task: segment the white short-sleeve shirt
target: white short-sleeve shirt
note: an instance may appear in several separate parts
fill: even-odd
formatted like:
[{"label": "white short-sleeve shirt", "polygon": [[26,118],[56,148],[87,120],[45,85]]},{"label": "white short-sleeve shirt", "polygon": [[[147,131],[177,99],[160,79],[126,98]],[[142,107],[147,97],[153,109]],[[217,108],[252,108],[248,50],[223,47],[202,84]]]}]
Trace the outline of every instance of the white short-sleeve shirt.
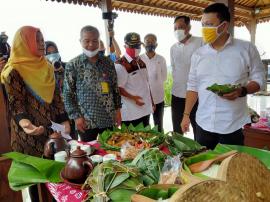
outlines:
[{"label": "white short-sleeve shirt", "polygon": [[[135,71],[129,72],[127,71],[125,67],[120,64],[115,63],[115,66],[117,74],[118,80],[118,86],[125,89],[129,94],[137,96],[140,96],[145,104],[141,106],[136,105],[135,101],[123,96],[121,96],[122,106],[121,110],[122,120],[125,121],[130,121],[138,119],[150,114],[153,112],[149,86],[147,69],[145,68],[140,68]],[[126,53],[124,56],[127,60],[130,63],[133,59],[129,56]]]}]

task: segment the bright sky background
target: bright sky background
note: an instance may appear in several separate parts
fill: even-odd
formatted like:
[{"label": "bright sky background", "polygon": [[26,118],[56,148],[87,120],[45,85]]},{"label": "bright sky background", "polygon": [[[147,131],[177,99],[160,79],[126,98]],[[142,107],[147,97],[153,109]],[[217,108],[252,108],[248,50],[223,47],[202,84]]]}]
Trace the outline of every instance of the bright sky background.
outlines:
[{"label": "bright sky background", "polygon": [[[95,8],[47,1],[43,0],[0,0],[1,4],[0,18],[1,20],[0,27],[0,31],[6,31],[6,33],[9,37],[9,43],[12,44],[12,40],[15,33],[18,28],[25,25],[32,25],[40,28],[44,36],[45,40],[52,40],[57,44],[63,61],[67,61],[81,53],[81,47],[79,41],[79,37],[80,29],[86,25],[92,25],[97,27],[101,33],[101,38],[104,42],[105,38],[104,33],[105,29],[101,11],[99,8]],[[147,33],[153,33],[157,35],[158,39],[158,44],[157,52],[164,56],[169,64],[169,51],[172,44],[176,42],[173,32],[173,19],[161,17],[127,13],[122,12],[118,12],[118,17],[115,23],[115,37],[119,44],[123,53],[123,41],[125,34],[132,31],[140,34],[142,39]],[[264,23],[257,26],[256,44],[261,55],[265,52],[265,53],[262,57],[263,59],[270,58],[270,23]],[[250,40],[250,35],[246,28],[235,28],[235,37],[246,40]],[[201,36],[201,27],[200,22],[192,22],[192,26],[191,33],[196,36]]]}]

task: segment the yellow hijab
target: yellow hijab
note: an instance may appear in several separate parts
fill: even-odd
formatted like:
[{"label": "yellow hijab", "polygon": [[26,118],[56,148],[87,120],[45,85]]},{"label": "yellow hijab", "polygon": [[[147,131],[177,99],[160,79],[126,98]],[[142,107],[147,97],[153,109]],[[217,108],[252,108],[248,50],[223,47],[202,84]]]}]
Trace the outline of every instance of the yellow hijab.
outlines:
[{"label": "yellow hijab", "polygon": [[24,26],[17,31],[14,38],[13,45],[11,49],[11,53],[10,57],[1,74],[1,82],[6,83],[10,73],[13,69],[17,71],[23,79],[26,85],[40,98],[47,103],[51,103],[54,95],[55,85],[54,70],[50,63],[46,60],[45,56],[40,56],[38,53],[37,43],[36,39],[37,33],[41,31],[37,28],[29,26]]}]

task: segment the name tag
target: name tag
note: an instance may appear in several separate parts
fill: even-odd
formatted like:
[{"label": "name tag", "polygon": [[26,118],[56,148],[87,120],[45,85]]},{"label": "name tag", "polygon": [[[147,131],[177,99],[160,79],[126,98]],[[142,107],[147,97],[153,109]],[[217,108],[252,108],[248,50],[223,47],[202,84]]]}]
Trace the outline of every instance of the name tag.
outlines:
[{"label": "name tag", "polygon": [[102,93],[103,94],[108,94],[109,92],[109,83],[104,81],[102,83],[101,81]]}]

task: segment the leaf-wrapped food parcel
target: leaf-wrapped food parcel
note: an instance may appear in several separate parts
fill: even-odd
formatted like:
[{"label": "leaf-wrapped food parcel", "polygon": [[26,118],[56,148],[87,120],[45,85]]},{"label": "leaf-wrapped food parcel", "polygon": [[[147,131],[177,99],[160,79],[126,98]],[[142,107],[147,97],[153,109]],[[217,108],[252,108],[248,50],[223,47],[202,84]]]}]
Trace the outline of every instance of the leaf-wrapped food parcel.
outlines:
[{"label": "leaf-wrapped food parcel", "polygon": [[218,85],[220,84],[215,83],[211,86],[207,87],[207,90],[209,90],[216,94],[223,96],[221,95],[225,94],[230,93],[237,89],[238,88],[242,86],[239,84],[234,85],[230,84]]}]

